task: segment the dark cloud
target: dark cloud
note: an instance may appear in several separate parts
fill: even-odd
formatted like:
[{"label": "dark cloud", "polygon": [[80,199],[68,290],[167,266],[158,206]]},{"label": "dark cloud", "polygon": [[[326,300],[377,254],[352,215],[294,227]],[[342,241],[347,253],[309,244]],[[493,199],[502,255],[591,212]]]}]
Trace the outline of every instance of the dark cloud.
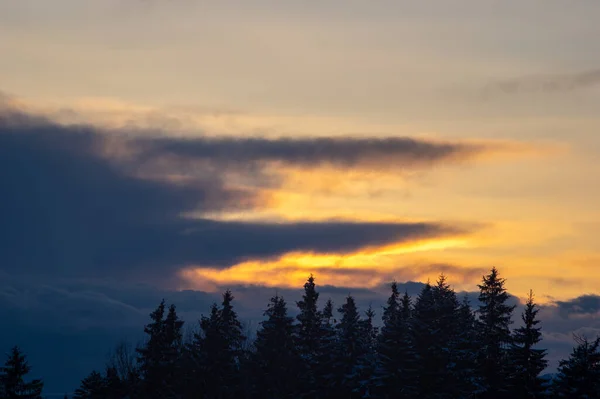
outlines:
[{"label": "dark cloud", "polygon": [[365,167],[370,168],[412,168],[428,166],[445,161],[456,161],[470,158],[486,150],[483,146],[467,144],[434,142],[404,137],[384,138],[288,138],[273,139],[253,138],[214,138],[203,137],[191,139],[177,139],[165,138],[143,141],[146,148],[146,156],[151,157],[170,155],[187,159],[205,160],[224,166],[248,165],[271,162],[286,165],[309,167],[328,165],[343,168]]},{"label": "dark cloud", "polygon": [[565,358],[569,353],[574,344],[573,335],[583,336],[593,339],[600,335],[600,318],[597,317],[600,313],[600,296],[594,295],[584,295],[568,300],[551,302],[540,307],[540,311],[539,316],[542,321],[543,343],[544,347],[549,349],[549,353],[548,357],[550,362],[549,368],[551,371],[556,368],[560,359]]},{"label": "dark cloud", "polygon": [[[435,223],[359,223],[334,221],[317,223],[246,223],[184,218],[182,214],[197,211],[203,212],[258,207],[260,195],[255,191],[235,189],[228,186],[226,176],[216,173],[195,175],[193,179],[172,180],[170,169],[160,170],[161,163],[154,163],[154,172],[148,175],[147,157],[140,161],[136,153],[116,154],[124,148],[111,146],[111,138],[88,126],[61,126],[46,120],[17,112],[0,113],[0,182],[3,187],[0,209],[0,236],[4,249],[0,256],[0,268],[15,273],[39,273],[47,275],[142,277],[164,279],[183,266],[188,264],[224,267],[243,260],[278,256],[291,250],[344,253],[366,247],[464,233],[466,229]],[[215,157],[225,163],[225,151]],[[242,156],[234,152],[230,155],[234,159]]]},{"label": "dark cloud", "polygon": [[556,301],[556,305],[558,308],[560,314],[564,317],[595,316],[600,315],[600,296],[596,295],[584,295],[569,301]]},{"label": "dark cloud", "polygon": [[560,93],[583,89],[595,86],[600,84],[600,69],[591,70],[572,74],[552,75],[538,75],[526,76],[510,79],[494,81],[485,86],[483,90],[483,95],[504,94],[539,93]]}]

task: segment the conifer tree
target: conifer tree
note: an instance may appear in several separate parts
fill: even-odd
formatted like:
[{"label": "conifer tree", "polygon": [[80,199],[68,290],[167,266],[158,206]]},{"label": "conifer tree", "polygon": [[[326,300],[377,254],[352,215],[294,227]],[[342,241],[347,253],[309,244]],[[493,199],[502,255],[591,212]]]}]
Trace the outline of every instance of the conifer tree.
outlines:
[{"label": "conifer tree", "polygon": [[184,388],[182,397],[191,399],[216,397],[218,393],[212,375],[218,375],[218,369],[217,365],[210,362],[217,357],[216,343],[220,340],[219,332],[220,316],[220,310],[216,303],[213,303],[210,308],[210,312],[208,316],[203,315],[199,321],[200,330],[193,333],[192,339],[186,346],[183,357],[184,373],[182,376]]},{"label": "conifer tree", "polygon": [[415,372],[415,356],[413,342],[411,321],[412,313],[411,299],[407,293],[401,298],[395,281],[391,285],[391,294],[384,308],[382,317],[383,323],[378,339],[378,347],[377,354],[378,360],[375,381],[377,391],[383,398],[411,398],[415,392],[414,380]]},{"label": "conifer tree", "polygon": [[412,334],[417,361],[417,371],[415,378],[417,393],[419,397],[432,397],[434,392],[439,391],[439,382],[438,375],[441,366],[436,356],[441,349],[438,346],[435,321],[436,317],[435,299],[432,285],[428,282],[423,288],[416,299],[413,312],[412,325]]},{"label": "conifer tree", "polygon": [[547,350],[535,348],[541,340],[541,328],[537,326],[541,322],[536,318],[539,311],[534,301],[533,292],[530,291],[525,307],[525,309],[521,317],[524,324],[513,332],[513,340],[510,352],[511,370],[512,375],[511,382],[511,397],[516,399],[535,398],[539,398],[543,397],[545,389],[544,384],[544,380],[540,378],[540,374],[546,367],[548,363],[545,358]]},{"label": "conifer tree", "polygon": [[0,370],[0,396],[7,399],[40,399],[43,388],[43,382],[39,378],[26,383],[25,378],[31,370],[25,356],[17,346],[13,347],[8,355],[5,365]]},{"label": "conifer tree", "polygon": [[360,398],[369,398],[376,394],[376,380],[375,375],[377,364],[378,328],[374,325],[374,321],[376,314],[370,305],[365,313],[365,317],[361,322],[361,336],[364,342],[364,354],[358,360],[356,376],[358,383],[357,391]]},{"label": "conifer tree", "polygon": [[235,398],[239,394],[241,382],[241,365],[243,358],[243,346],[246,338],[242,332],[242,326],[233,307],[234,296],[228,289],[223,295],[223,300],[220,309],[216,304],[212,304],[210,316],[202,316],[200,323],[200,332],[194,334],[193,340],[187,349],[190,367],[186,371],[186,388],[185,397],[197,398],[201,394],[208,398],[215,398],[224,399]]},{"label": "conifer tree", "polygon": [[479,390],[481,385],[479,379],[479,375],[477,371],[477,356],[478,352],[476,322],[475,314],[472,310],[467,296],[465,295],[459,309],[457,314],[458,330],[454,352],[454,358],[456,362],[456,375],[457,387],[456,392],[458,392],[461,398],[473,398]]},{"label": "conifer tree", "polygon": [[377,379],[376,384],[383,395],[391,395],[399,391],[400,376],[402,372],[399,362],[402,355],[398,344],[402,339],[401,335],[399,299],[400,295],[395,280],[391,285],[391,294],[387,301],[383,310],[382,319],[383,323],[378,340],[378,362]]},{"label": "conifer tree", "polygon": [[574,336],[577,344],[573,350],[569,358],[559,362],[558,373],[553,385],[553,392],[556,398],[565,399],[587,399],[600,397],[600,336],[591,342],[585,337]]},{"label": "conifer tree", "polygon": [[128,380],[122,380],[119,376],[116,368],[112,367],[107,367],[105,373],[104,377],[105,393],[106,391],[105,399],[122,399],[126,397],[129,393],[127,385]]},{"label": "conifer tree", "polygon": [[437,362],[440,366],[440,371],[438,374],[438,382],[442,392],[438,392],[436,396],[449,398],[460,397],[464,398],[467,393],[464,386],[462,385],[463,381],[459,380],[460,370],[458,369],[459,359],[459,345],[461,330],[461,317],[460,304],[457,298],[455,291],[450,287],[444,274],[441,274],[432,290],[434,298],[435,308],[434,335],[437,342],[438,350],[434,356]]},{"label": "conifer tree", "polygon": [[478,339],[480,347],[478,359],[478,366],[481,373],[482,390],[480,398],[496,398],[507,394],[507,382],[509,375],[509,367],[508,350],[512,341],[510,329],[512,313],[515,307],[507,304],[509,296],[505,287],[505,279],[500,278],[498,271],[494,266],[489,274],[483,277],[482,284],[477,285],[480,290],[479,299],[481,303],[478,313]]},{"label": "conifer tree", "polygon": [[149,336],[146,344],[142,347],[137,349],[142,381],[141,388],[141,395],[147,398],[171,398],[177,396],[176,388],[174,379],[177,374],[176,368],[181,354],[181,341],[182,337],[181,330],[183,323],[177,316],[175,306],[171,305],[165,318],[166,305],[164,299],[150,316],[152,322],[145,327],[144,332]]},{"label": "conifer tree", "polygon": [[282,297],[275,295],[271,299],[267,309],[264,313],[268,320],[261,322],[261,327],[257,332],[255,343],[256,350],[252,358],[252,367],[250,371],[253,375],[255,397],[269,399],[292,398],[297,389],[297,378],[299,362],[299,355],[293,337],[294,319],[288,315],[287,305]]},{"label": "conifer tree", "polygon": [[348,296],[345,303],[337,310],[341,315],[340,323],[336,326],[337,332],[337,341],[335,357],[334,371],[336,375],[335,382],[335,388],[340,397],[350,398],[358,396],[360,389],[360,374],[359,370],[360,362],[367,353],[367,339],[354,298],[352,296]]},{"label": "conifer tree", "polygon": [[299,310],[297,317],[298,323],[295,336],[296,340],[296,344],[302,360],[303,369],[300,375],[300,379],[302,382],[303,390],[302,394],[307,397],[319,397],[319,386],[324,384],[319,380],[323,377],[319,375],[319,365],[323,355],[323,315],[318,309],[317,304],[319,295],[316,289],[314,276],[311,274],[304,286],[304,293],[302,299],[296,303]]},{"label": "conifer tree", "polygon": [[106,399],[106,382],[104,377],[99,372],[94,370],[86,377],[82,380],[79,388],[75,391],[74,395],[74,399]]},{"label": "conifer tree", "polygon": [[338,323],[334,316],[333,312],[334,306],[332,300],[328,299],[321,313],[321,323],[319,337],[319,343],[318,358],[314,370],[318,387],[319,396],[323,398],[329,397],[335,394],[336,378],[335,372],[336,352],[335,350],[337,341],[337,327]]},{"label": "conifer tree", "polygon": [[434,287],[427,283],[416,300],[413,318],[413,334],[416,353],[419,361],[417,377],[419,397],[444,398],[458,397],[458,392],[456,348],[458,340],[458,316],[459,304],[455,293],[447,283],[445,276],[441,275]]}]

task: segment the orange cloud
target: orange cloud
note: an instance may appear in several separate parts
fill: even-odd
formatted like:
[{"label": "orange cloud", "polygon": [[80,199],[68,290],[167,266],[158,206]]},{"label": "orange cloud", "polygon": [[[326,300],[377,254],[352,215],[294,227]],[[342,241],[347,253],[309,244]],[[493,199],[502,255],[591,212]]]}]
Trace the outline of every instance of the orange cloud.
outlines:
[{"label": "orange cloud", "polygon": [[406,268],[397,267],[398,256],[424,252],[439,251],[468,245],[468,239],[464,237],[452,237],[452,238],[432,240],[422,240],[409,243],[368,248],[354,253],[346,254],[323,254],[299,252],[288,253],[275,260],[242,262],[226,269],[189,267],[181,271],[180,275],[191,287],[211,290],[219,286],[230,284],[259,284],[267,286],[292,287],[300,287],[309,273],[317,274],[323,283],[351,287],[373,287],[397,278],[415,279],[432,273],[436,275],[442,272],[459,275],[471,273],[466,269],[441,265],[424,267],[423,265]]}]

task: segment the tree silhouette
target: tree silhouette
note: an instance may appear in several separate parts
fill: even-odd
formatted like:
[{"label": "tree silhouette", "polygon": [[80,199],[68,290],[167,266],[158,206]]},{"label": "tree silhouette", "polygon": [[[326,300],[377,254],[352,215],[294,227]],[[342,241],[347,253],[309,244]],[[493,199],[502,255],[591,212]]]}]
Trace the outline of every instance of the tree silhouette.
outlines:
[{"label": "tree silhouette", "polygon": [[595,398],[600,397],[600,336],[591,342],[585,337],[575,336],[575,340],[577,345],[573,350],[569,358],[560,361],[558,372],[553,389],[554,394],[556,398],[582,399]]},{"label": "tree silhouette", "polygon": [[297,302],[297,306],[300,312],[297,316],[298,323],[295,336],[297,345],[302,361],[303,370],[301,370],[299,377],[300,377],[302,388],[306,397],[319,397],[318,391],[319,379],[319,362],[322,358],[323,352],[323,329],[322,314],[318,309],[317,304],[319,295],[316,289],[314,276],[310,275],[307,281],[304,285],[304,294],[301,300]]},{"label": "tree silhouette", "polygon": [[181,330],[184,323],[177,317],[175,305],[169,306],[168,313],[165,318],[166,305],[164,299],[150,316],[152,322],[145,327],[144,331],[148,336],[148,340],[144,346],[137,349],[140,368],[141,380],[140,394],[147,398],[173,398],[178,396],[177,378],[179,378],[178,367],[182,351],[182,335]]},{"label": "tree silhouette", "polygon": [[74,399],[102,399],[106,397],[106,385],[105,380],[101,373],[94,370],[86,377],[81,381],[80,387],[76,390],[74,395]]},{"label": "tree silhouette", "polygon": [[31,370],[25,356],[22,352],[19,347],[15,346],[11,350],[8,356],[5,364],[0,371],[0,394],[2,398],[11,399],[40,399],[43,388],[42,380],[36,379],[26,383],[25,378]]},{"label": "tree silhouette", "polygon": [[193,340],[188,347],[187,352],[188,363],[190,368],[186,370],[186,388],[183,396],[197,398],[199,393],[203,393],[203,397],[225,399],[237,397],[241,388],[242,377],[241,373],[244,356],[243,346],[246,339],[242,332],[242,326],[233,307],[234,296],[228,289],[223,295],[223,300],[220,309],[216,304],[212,304],[210,316],[202,316],[200,323],[200,332],[194,334]]},{"label": "tree silhouette", "polygon": [[[509,305],[505,282],[494,267],[480,284],[479,307],[475,313],[466,298],[461,302],[443,274],[434,285],[425,284],[414,303],[406,292],[402,297],[395,282],[391,286],[391,293],[383,309],[381,329],[377,326],[375,311],[370,307],[362,314],[353,295],[348,295],[335,318],[333,301],[328,300],[322,310],[317,307],[319,295],[312,274],[307,280],[296,318],[289,315],[286,301],[277,294],[270,299],[254,340],[247,339],[254,332],[243,328],[233,305],[234,297],[229,290],[224,293],[222,302],[211,306],[210,313],[199,320],[199,328],[184,345],[182,334],[183,322],[179,318],[174,305],[167,306],[164,299],[150,315],[150,323],[143,327],[148,339],[133,352],[123,343],[113,351],[103,372],[94,371],[82,380],[73,398],[134,399],[158,398],[205,399],[300,399],[357,398],[388,399],[551,398],[600,398],[600,337],[593,340],[576,336],[576,346],[569,358],[560,362],[557,376],[553,381],[543,380],[540,375],[547,365],[545,350],[540,348],[542,337],[537,307],[531,291],[521,317],[523,325],[511,331],[513,306]],[[42,382],[37,379],[26,383],[25,378],[30,369],[21,351],[14,347],[0,373],[0,399],[41,399]]]},{"label": "tree silhouette", "polygon": [[548,363],[545,359],[546,354],[546,350],[537,348],[542,336],[537,315],[539,311],[534,301],[533,292],[530,291],[526,304],[525,310],[521,316],[524,325],[516,329],[513,334],[513,340],[510,352],[510,357],[512,374],[511,381],[511,397],[516,399],[525,398],[543,398],[545,390],[544,380],[540,378],[541,372],[546,368]]},{"label": "tree silhouette", "polygon": [[512,341],[510,326],[512,322],[512,313],[515,307],[507,304],[509,296],[505,287],[505,279],[500,278],[498,271],[494,266],[489,274],[483,277],[482,283],[478,285],[480,290],[479,299],[481,303],[478,313],[479,356],[478,361],[481,373],[482,389],[480,396],[484,398],[496,398],[500,395],[506,395],[508,391],[507,381],[509,377],[509,367],[508,350]]},{"label": "tree silhouette", "polygon": [[268,320],[261,322],[261,327],[258,331],[255,343],[256,350],[252,357],[250,372],[254,375],[254,394],[265,399],[292,398],[298,388],[297,379],[300,358],[293,339],[294,325],[294,319],[288,315],[287,305],[282,297],[275,295],[271,299],[267,309],[264,313]]}]

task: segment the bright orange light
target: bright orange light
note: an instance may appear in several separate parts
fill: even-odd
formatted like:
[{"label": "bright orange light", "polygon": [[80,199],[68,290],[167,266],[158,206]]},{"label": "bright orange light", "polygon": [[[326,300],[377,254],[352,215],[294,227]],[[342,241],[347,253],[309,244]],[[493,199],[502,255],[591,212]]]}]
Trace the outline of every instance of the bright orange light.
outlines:
[{"label": "bright orange light", "polygon": [[[443,250],[449,248],[455,248],[467,245],[467,240],[459,238],[437,240],[425,240],[406,244],[396,244],[388,246],[369,248],[352,254],[320,254],[301,252],[288,253],[273,261],[253,261],[243,262],[226,269],[206,268],[188,268],[181,271],[181,276],[195,287],[205,289],[226,284],[259,284],[269,286],[297,287],[302,285],[308,274],[313,273],[319,275],[320,280],[338,285],[350,287],[372,287],[387,281],[392,273],[399,266],[384,259],[391,255],[400,255],[426,251]],[[356,279],[357,273],[362,278]]]}]

